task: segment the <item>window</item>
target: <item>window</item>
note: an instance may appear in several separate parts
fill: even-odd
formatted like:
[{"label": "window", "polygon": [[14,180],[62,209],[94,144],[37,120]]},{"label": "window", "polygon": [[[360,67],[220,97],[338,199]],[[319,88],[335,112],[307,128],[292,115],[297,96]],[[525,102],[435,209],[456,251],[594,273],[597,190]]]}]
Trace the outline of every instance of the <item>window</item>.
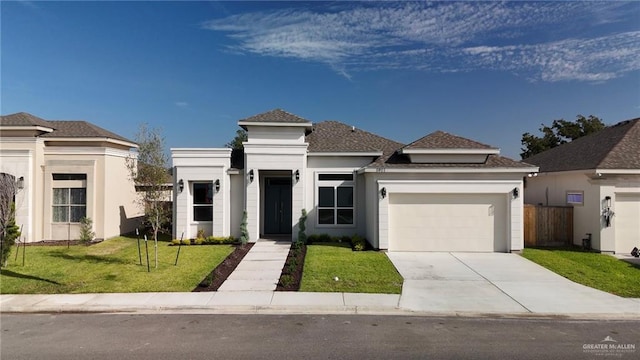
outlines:
[{"label": "window", "polygon": [[53,175],[52,173],[53,180],[87,180],[87,175],[85,174],[78,174],[58,173],[54,173]]},{"label": "window", "polygon": [[567,193],[566,200],[567,204],[574,205],[583,205],[584,203],[584,195],[582,191],[570,191],[568,192]]},{"label": "window", "polygon": [[53,188],[53,222],[60,223],[79,223],[82,218],[86,216],[86,188]]},{"label": "window", "polygon": [[354,192],[353,173],[347,174],[319,174],[318,179],[318,224],[323,225],[354,225]]},{"label": "window", "polygon": [[194,221],[207,221],[211,222],[213,217],[213,206],[212,202],[213,198],[213,183],[211,182],[209,183],[193,183],[193,217]]}]

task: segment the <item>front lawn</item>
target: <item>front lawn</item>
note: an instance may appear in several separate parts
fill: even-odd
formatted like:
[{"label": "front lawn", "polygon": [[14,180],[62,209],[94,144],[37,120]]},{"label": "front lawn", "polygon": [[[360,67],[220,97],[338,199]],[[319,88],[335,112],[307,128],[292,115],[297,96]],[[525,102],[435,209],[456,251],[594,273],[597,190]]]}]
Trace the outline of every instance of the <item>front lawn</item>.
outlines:
[{"label": "front lawn", "polygon": [[575,282],[597,289],[621,296],[628,297],[640,298],[640,268],[629,263],[615,258],[609,255],[577,250],[557,249],[544,249],[524,248],[522,255],[526,258],[557,273],[562,276]]},{"label": "front lawn", "polygon": [[174,266],[178,247],[169,247],[167,242],[158,242],[158,269],[155,268],[154,245],[152,241],[148,242],[151,272],[147,272],[144,241],[141,241],[142,259],[140,266],[136,237],[116,237],[92,246],[76,245],[69,248],[65,246],[27,246],[25,266],[22,266],[22,246],[16,262],[14,246],[7,267],[0,270],[0,294],[32,294],[36,293],[51,294],[76,293],[145,292],[188,292],[194,289],[203,278],[233,251],[233,247],[229,245],[201,246],[182,246],[178,264]]},{"label": "front lawn", "polygon": [[304,292],[339,292],[362,293],[378,293],[401,294],[403,280],[391,262],[384,253],[372,251],[352,251],[349,244],[341,243],[316,243],[307,246],[307,250],[300,290]]}]

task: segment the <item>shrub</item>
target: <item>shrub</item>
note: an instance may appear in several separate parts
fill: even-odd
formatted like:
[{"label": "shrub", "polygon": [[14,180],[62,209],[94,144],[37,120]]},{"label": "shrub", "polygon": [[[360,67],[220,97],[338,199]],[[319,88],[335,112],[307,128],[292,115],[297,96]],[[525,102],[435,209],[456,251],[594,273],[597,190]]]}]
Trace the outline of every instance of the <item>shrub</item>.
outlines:
[{"label": "shrub", "polygon": [[174,245],[179,245],[181,241],[180,239],[172,239],[171,243]]},{"label": "shrub", "polygon": [[12,246],[14,245],[16,240],[21,236],[21,232],[15,221],[15,204],[11,202],[10,209],[11,213],[9,215],[8,221],[5,228],[5,234],[0,240],[2,242],[1,247],[2,249],[0,261],[0,267],[4,267],[6,264],[10,254]]},{"label": "shrub", "polygon": [[236,239],[232,236],[226,237],[222,237],[210,236],[205,239],[205,243],[212,244],[232,244],[236,242]]},{"label": "shrub", "polygon": [[203,238],[197,237],[199,238],[196,238],[194,242],[196,246],[197,245],[201,245],[205,243],[205,239]]},{"label": "shrub", "polygon": [[287,266],[287,273],[292,274],[294,274],[296,272],[297,268],[297,264],[293,263],[289,263]]},{"label": "shrub", "polygon": [[182,245],[191,245],[191,239],[183,239],[182,241]]},{"label": "shrub", "polygon": [[345,235],[341,237],[339,242],[350,243],[351,241],[351,237],[350,237],[346,235]]},{"label": "shrub", "polygon": [[302,209],[301,211],[301,215],[299,219],[299,229],[298,233],[297,242],[304,244],[307,242],[306,230],[306,226],[307,214],[306,209]]},{"label": "shrub", "polygon": [[351,239],[352,249],[355,251],[361,251],[365,250],[366,246],[366,239],[358,235],[354,235]]},{"label": "shrub", "polygon": [[240,228],[241,232],[241,235],[240,240],[241,244],[245,244],[249,242],[250,238],[249,233],[247,227],[247,213],[245,209],[243,212],[243,216]]},{"label": "shrub", "polygon": [[199,239],[204,239],[205,237],[205,233],[204,229],[198,229],[196,238]]},{"label": "shrub", "polygon": [[91,218],[86,217],[82,217],[80,221],[80,231],[79,238],[81,242],[86,243],[92,241],[95,236],[95,232],[92,231],[93,224]]},{"label": "shrub", "polygon": [[286,287],[290,286],[293,282],[293,276],[289,275],[282,275],[280,279],[280,282],[281,286]]},{"label": "shrub", "polygon": [[318,235],[318,242],[331,242],[331,236],[327,234],[322,234]]},{"label": "shrub", "polygon": [[316,234],[312,234],[307,237],[307,244],[311,244],[315,242],[318,242],[319,236]]}]

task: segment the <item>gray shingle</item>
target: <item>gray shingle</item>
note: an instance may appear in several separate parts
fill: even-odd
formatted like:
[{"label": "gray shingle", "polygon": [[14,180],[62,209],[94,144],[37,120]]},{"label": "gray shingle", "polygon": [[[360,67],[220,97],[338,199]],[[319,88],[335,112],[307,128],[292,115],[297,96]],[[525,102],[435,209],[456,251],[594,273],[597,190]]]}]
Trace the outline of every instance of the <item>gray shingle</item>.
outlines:
[{"label": "gray shingle", "polygon": [[595,169],[640,169],[640,117],[607,127],[596,133],[579,138],[570,142],[548,150],[525,159],[526,162],[539,166],[541,172],[548,172]]},{"label": "gray shingle", "polygon": [[472,140],[441,131],[437,131],[417,140],[406,146],[402,149],[496,149],[488,145]]},{"label": "gray shingle", "polygon": [[248,118],[240,120],[240,122],[255,122],[260,123],[260,122],[283,123],[295,123],[310,124],[310,121],[298,116],[285,111],[281,109],[275,109],[270,111],[252,116]]},{"label": "gray shingle", "polygon": [[44,138],[108,138],[133,143],[132,141],[112,132],[102,128],[94,124],[84,121],[49,121],[55,129],[53,132],[40,136]]},{"label": "gray shingle", "polygon": [[50,128],[53,128],[52,124],[45,120],[25,112],[21,112],[17,113],[3,116],[0,116],[0,126],[38,126]]},{"label": "gray shingle", "polygon": [[309,144],[309,152],[382,152],[389,155],[404,144],[402,144],[354,127],[335,121],[326,121],[315,124],[311,133],[305,138]]}]

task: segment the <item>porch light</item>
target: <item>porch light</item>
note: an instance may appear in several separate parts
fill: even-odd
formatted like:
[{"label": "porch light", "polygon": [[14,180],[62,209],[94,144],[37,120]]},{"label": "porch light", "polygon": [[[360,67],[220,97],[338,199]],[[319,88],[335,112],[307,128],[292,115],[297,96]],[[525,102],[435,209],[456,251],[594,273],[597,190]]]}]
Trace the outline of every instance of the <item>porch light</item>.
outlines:
[{"label": "porch light", "polygon": [[184,183],[183,179],[180,179],[178,182],[178,189],[179,193],[183,193],[182,192],[184,188]]},{"label": "porch light", "polygon": [[24,178],[22,175],[16,182],[16,184],[17,188],[21,190],[24,189]]},{"label": "porch light", "polygon": [[513,199],[517,199],[519,196],[519,190],[517,187],[513,189],[512,193]]},{"label": "porch light", "polygon": [[385,187],[383,187],[380,191],[381,197],[384,199],[386,197],[387,193],[387,191]]},{"label": "porch light", "polygon": [[216,179],[215,184],[214,182],[215,188],[216,193],[219,192],[220,188],[220,180],[218,179]]},{"label": "porch light", "polygon": [[609,196],[605,196],[605,197],[604,201],[605,199],[606,208],[610,208],[611,206],[611,197]]},{"label": "porch light", "polygon": [[295,172],[295,178],[296,182],[298,182],[300,178],[300,172],[301,171],[297,170]]},{"label": "porch light", "polygon": [[254,171],[252,168],[249,172],[249,178],[250,182],[253,182],[254,178]]}]

